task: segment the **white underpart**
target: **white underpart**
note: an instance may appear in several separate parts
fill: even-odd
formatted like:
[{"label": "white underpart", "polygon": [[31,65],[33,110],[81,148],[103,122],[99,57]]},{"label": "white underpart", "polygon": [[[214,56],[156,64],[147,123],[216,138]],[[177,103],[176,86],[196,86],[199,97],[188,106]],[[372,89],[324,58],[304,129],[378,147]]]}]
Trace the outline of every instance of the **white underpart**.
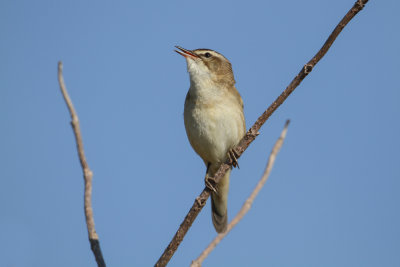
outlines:
[{"label": "white underpart", "polygon": [[191,144],[194,149],[202,158],[205,162],[218,163],[225,161],[228,150],[234,147],[240,140],[243,135],[244,130],[242,109],[235,99],[226,94],[227,91],[217,86],[211,78],[211,75],[208,69],[200,59],[187,58],[187,65],[191,84],[189,89],[191,100],[185,107],[184,117],[186,130]]}]

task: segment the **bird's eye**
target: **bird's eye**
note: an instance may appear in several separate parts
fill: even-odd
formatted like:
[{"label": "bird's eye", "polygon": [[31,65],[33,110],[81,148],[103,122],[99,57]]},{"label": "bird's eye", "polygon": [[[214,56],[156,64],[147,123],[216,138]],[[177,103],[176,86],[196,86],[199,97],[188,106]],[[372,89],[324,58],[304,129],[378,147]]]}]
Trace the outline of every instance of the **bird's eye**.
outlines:
[{"label": "bird's eye", "polygon": [[212,55],[208,52],[207,52],[203,55],[207,58],[210,58],[211,56]]}]

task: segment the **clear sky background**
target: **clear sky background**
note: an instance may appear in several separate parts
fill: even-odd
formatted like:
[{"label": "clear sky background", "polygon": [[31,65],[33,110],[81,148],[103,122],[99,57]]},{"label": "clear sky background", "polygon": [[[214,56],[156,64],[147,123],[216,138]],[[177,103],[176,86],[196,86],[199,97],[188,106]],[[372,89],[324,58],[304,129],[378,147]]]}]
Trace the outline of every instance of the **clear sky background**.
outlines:
[{"label": "clear sky background", "polygon": [[[96,225],[107,266],[152,266],[160,256],[204,185],[205,166],[189,145],[183,125],[183,105],[189,82],[185,60],[173,51],[175,44],[189,49],[210,48],[220,52],[232,62],[238,89],[244,99],[246,120],[248,128],[290,82],[300,69],[320,48],[332,30],[353,4],[355,0],[264,1],[20,1],[2,0],[0,6],[0,266],[96,266],[89,245],[83,211],[83,180],[67,110],[59,89],[57,78],[57,61],[63,60],[66,84],[79,115],[88,162],[94,173],[93,205]],[[400,266],[400,155],[399,17],[400,1],[371,1],[344,30],[322,61],[262,128],[261,134],[240,159],[240,169],[232,172],[228,212],[232,219],[261,176],[269,153],[286,120],[292,120],[285,143],[278,157],[270,178],[248,214],[204,262],[204,266]],[[216,235],[211,222],[210,207],[208,202],[171,261],[169,266],[187,266]]]}]

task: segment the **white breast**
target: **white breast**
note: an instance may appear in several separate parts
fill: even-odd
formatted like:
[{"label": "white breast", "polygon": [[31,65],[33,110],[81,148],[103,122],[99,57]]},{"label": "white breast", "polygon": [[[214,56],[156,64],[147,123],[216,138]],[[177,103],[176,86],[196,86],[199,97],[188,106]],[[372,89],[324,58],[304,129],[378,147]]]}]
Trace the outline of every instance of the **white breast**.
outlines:
[{"label": "white breast", "polygon": [[185,103],[184,118],[186,131],[191,145],[204,161],[213,163],[222,162],[226,160],[228,150],[234,147],[242,138],[246,130],[244,120],[243,110],[236,100],[227,95],[228,91],[217,88],[212,83],[202,79],[199,83],[192,83],[188,93],[188,97]]}]

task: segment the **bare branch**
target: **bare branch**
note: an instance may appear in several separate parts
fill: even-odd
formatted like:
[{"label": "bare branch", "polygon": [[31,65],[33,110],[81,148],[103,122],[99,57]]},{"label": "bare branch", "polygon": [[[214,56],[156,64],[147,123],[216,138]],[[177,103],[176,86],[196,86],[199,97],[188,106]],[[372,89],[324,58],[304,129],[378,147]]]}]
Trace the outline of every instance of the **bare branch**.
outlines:
[{"label": "bare branch", "polygon": [[83,172],[84,176],[85,187],[84,196],[84,208],[89,239],[91,247],[97,263],[99,267],[105,267],[106,265],[101,252],[99,240],[98,236],[95,230],[95,226],[94,222],[92,204],[91,205],[92,185],[92,180],[93,174],[88,165],[84,152],[83,144],[78,117],[72,102],[68,94],[63,77],[62,71],[63,67],[61,60],[58,64],[58,78],[60,86],[61,91],[70,113],[71,119],[71,126],[72,126],[76,142],[79,158]]},{"label": "bare branch", "polygon": [[[258,132],[261,127],[272,114],[287,98],[303,80],[313,69],[314,67],[327,52],[335,40],[342,30],[357,13],[363,9],[368,0],[358,0],[342,19],[335,28],[317,54],[306,64],[302,68],[295,78],[291,82],[288,86],[281,94],[256,121],[243,138],[235,149],[238,158],[255,139],[259,133]],[[161,256],[155,265],[156,266],[166,266],[182,241],[186,233],[201,210],[205,205],[210,194],[209,189],[205,188],[196,199],[193,205],[181,224],[178,230]],[[213,179],[218,183],[224,175],[227,170],[231,167],[229,161],[220,166]]]},{"label": "bare branch", "polygon": [[192,262],[191,267],[201,267],[202,263],[208,256],[211,252],[219,243],[245,215],[250,209],[254,200],[262,188],[269,177],[271,171],[275,161],[276,157],[280,150],[282,146],[287,133],[288,126],[290,121],[287,120],[283,129],[280,136],[276,142],[272,150],[268,159],[266,167],[263,175],[251,194],[248,198],[243,205],[241,209],[232,221],[228,224],[226,232],[217,235],[214,239],[208,246],[200,255],[199,257]]}]

